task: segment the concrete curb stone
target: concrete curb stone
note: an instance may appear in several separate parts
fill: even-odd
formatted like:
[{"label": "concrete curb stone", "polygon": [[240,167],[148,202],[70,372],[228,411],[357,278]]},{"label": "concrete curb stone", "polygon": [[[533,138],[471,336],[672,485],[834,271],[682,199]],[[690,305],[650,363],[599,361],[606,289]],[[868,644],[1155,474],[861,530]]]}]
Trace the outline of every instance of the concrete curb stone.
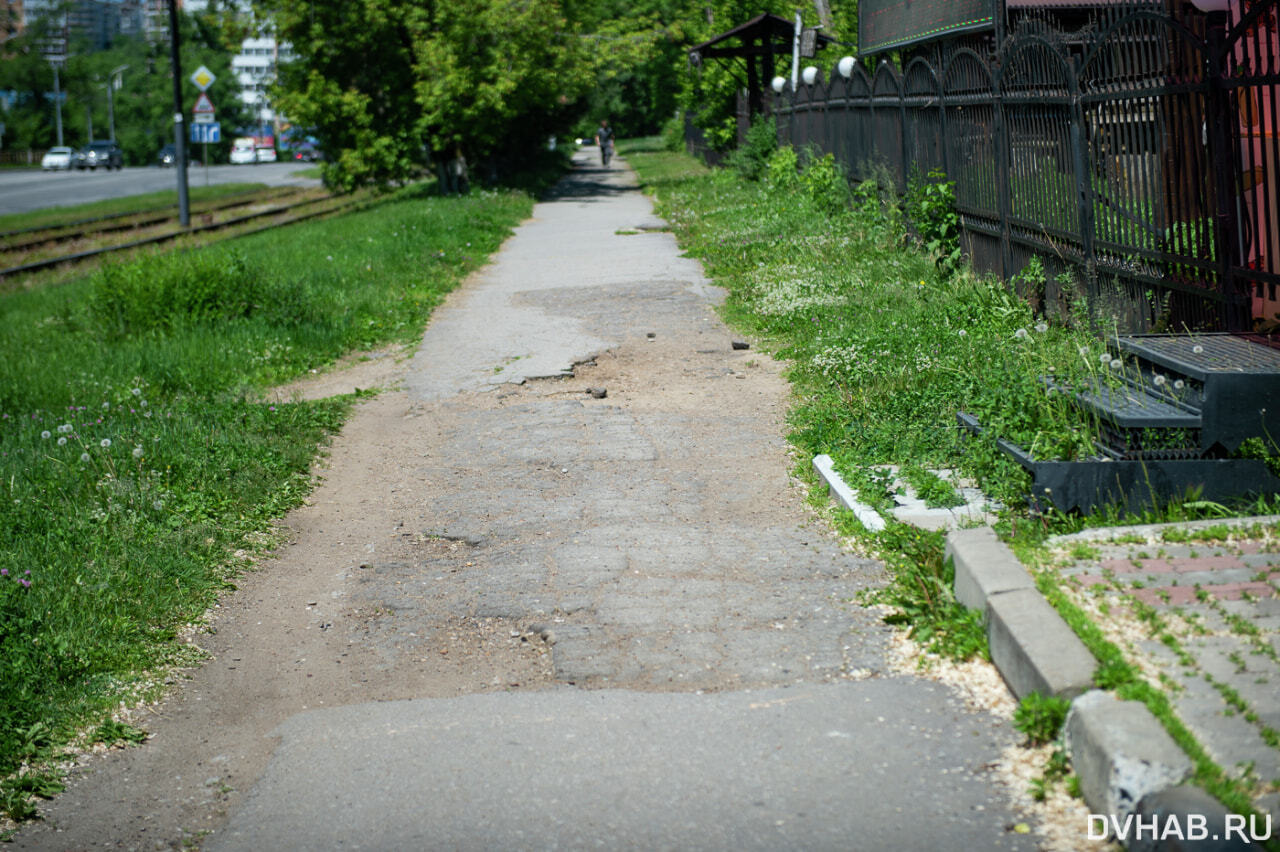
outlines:
[{"label": "concrete curb stone", "polygon": [[1020,589],[1034,589],[1033,580],[1008,547],[998,539],[993,529],[984,526],[955,531],[948,535],[943,558],[952,560],[954,567],[954,593],[959,602],[972,609],[985,609],[987,601],[995,594]]},{"label": "concrete curb stone", "polygon": [[986,601],[987,631],[991,657],[1018,700],[1033,692],[1070,699],[1090,689],[1097,664],[1092,655],[1062,618],[1035,588],[1023,588],[993,595]]}]

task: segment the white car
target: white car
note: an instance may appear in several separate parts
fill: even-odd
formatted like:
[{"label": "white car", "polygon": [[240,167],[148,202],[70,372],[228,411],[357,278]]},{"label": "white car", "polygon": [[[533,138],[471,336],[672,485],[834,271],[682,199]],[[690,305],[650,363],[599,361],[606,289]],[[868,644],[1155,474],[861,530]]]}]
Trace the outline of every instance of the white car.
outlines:
[{"label": "white car", "polygon": [[74,159],[74,153],[71,147],[58,146],[49,149],[42,159],[41,166],[43,170],[71,170]]},{"label": "white car", "polygon": [[251,141],[247,144],[243,144],[240,140],[237,140],[231,149],[229,159],[231,164],[252,164],[257,162],[254,146]]},{"label": "white car", "polygon": [[260,146],[255,149],[256,153],[256,162],[263,163],[272,163],[277,162],[277,153],[273,146]]}]

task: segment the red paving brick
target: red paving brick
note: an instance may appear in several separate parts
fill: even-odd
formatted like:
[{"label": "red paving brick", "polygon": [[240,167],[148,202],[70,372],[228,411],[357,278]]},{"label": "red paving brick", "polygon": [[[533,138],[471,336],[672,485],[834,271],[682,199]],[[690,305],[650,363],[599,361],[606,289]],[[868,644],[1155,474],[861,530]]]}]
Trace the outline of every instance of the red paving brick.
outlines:
[{"label": "red paving brick", "polygon": [[1181,606],[1198,601],[1198,592],[1205,592],[1220,600],[1240,600],[1247,594],[1255,597],[1264,598],[1277,596],[1276,588],[1267,583],[1257,582],[1244,582],[1215,585],[1203,585],[1199,587],[1183,586],[1138,589],[1130,592],[1133,597],[1152,606]]},{"label": "red paving brick", "polygon": [[1100,567],[1105,571],[1110,571],[1116,573],[1135,573],[1143,570],[1132,559],[1108,559],[1100,561]]},{"label": "red paving brick", "polygon": [[1173,573],[1175,569],[1168,559],[1140,559],[1136,561],[1141,571],[1145,573],[1159,574],[1162,573]]},{"label": "red paving brick", "polygon": [[1082,574],[1072,576],[1070,579],[1078,583],[1081,588],[1088,589],[1094,586],[1108,586],[1109,582],[1106,577],[1096,574]]},{"label": "red paving brick", "polygon": [[1168,559],[1168,561],[1175,571],[1182,573],[1201,571],[1211,571],[1237,569],[1247,567],[1239,559],[1233,556],[1210,556],[1206,557]]}]

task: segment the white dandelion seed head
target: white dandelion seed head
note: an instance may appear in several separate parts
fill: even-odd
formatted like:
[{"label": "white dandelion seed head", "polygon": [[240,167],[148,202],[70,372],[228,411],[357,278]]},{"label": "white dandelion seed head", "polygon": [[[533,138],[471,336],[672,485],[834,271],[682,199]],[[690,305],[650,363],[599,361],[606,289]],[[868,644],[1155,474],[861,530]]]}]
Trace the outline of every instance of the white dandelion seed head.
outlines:
[{"label": "white dandelion seed head", "polygon": [[1176,390],[1181,390],[1185,387],[1185,382],[1180,379],[1174,381],[1173,386]]},{"label": "white dandelion seed head", "polygon": [[1111,361],[1111,357],[1109,353],[1104,352],[1100,354],[1099,359],[1100,363],[1104,366],[1110,365]]},{"label": "white dandelion seed head", "polygon": [[104,401],[102,405],[103,410],[109,409],[111,403]]},{"label": "white dandelion seed head", "polygon": [[967,336],[967,331],[963,329],[962,329],[958,331],[958,336],[963,337]]},{"label": "white dandelion seed head", "polygon": [[1109,364],[1110,368],[1114,370],[1118,370],[1124,365],[1120,358],[1116,358],[1111,360]]},{"label": "white dandelion seed head", "polygon": [[1036,324],[1035,329],[1038,333],[1046,333],[1049,327],[1048,324],[1044,322],[1039,322],[1041,323]]},{"label": "white dandelion seed head", "polygon": [[69,423],[58,426],[58,431],[61,433],[70,433],[73,429],[73,425]]},{"label": "white dandelion seed head", "polygon": [[142,459],[144,452],[141,446],[137,446],[133,449],[132,454],[133,458],[138,459]]},{"label": "white dandelion seed head", "polygon": [[1083,357],[1087,357],[1089,353],[1089,350],[1087,346],[1081,346],[1078,350],[1078,354]]},{"label": "white dandelion seed head", "polygon": [[1167,381],[1166,377],[1162,375],[1156,375],[1153,379],[1153,383],[1158,387],[1165,385]]},{"label": "white dandelion seed head", "polygon": [[57,443],[60,446],[65,446],[67,442],[67,438],[64,436],[58,438]]},{"label": "white dandelion seed head", "polygon": [[52,434],[49,430],[43,430],[41,433],[41,438],[46,440],[50,438]]},{"label": "white dandelion seed head", "polygon": [[88,453],[86,452],[81,454],[80,459],[83,462],[89,462],[91,459]]},{"label": "white dandelion seed head", "polygon": [[1196,354],[1202,354],[1204,350],[1203,351],[1203,346],[1199,345],[1194,345],[1192,351]]},{"label": "white dandelion seed head", "polygon": [[100,441],[100,446],[105,449],[110,447],[112,442],[109,438],[105,438]]},{"label": "white dandelion seed head", "polygon": [[1016,331],[1014,336],[1018,339],[1024,339],[1028,337],[1028,331],[1024,328],[1020,328]]},{"label": "white dandelion seed head", "polygon": [[158,511],[164,509],[164,501],[158,500],[153,503],[153,508]]}]

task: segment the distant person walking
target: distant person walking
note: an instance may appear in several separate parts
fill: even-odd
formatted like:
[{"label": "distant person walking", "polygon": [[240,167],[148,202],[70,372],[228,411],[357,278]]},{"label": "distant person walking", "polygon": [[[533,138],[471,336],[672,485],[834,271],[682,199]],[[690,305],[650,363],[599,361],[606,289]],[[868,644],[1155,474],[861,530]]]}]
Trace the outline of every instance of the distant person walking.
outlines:
[{"label": "distant person walking", "polygon": [[595,141],[600,150],[601,155],[602,165],[607,166],[613,154],[614,140],[614,133],[607,118],[602,120],[595,134]]}]

